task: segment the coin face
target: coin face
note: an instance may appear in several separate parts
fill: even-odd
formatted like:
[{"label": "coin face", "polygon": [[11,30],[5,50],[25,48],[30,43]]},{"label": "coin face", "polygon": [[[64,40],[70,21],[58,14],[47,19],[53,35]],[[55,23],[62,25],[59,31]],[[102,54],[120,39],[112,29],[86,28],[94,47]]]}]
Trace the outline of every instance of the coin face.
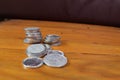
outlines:
[{"label": "coin face", "polygon": [[67,58],[59,54],[48,54],[50,55],[46,55],[43,59],[43,62],[47,65],[53,67],[62,67],[66,65],[67,63]]},{"label": "coin face", "polygon": [[44,55],[45,55],[46,48],[45,47],[43,44],[34,44],[30,45],[27,49],[27,55],[31,57],[40,57]]},{"label": "coin face", "polygon": [[59,54],[64,56],[64,53],[62,51],[58,50],[48,50],[47,54],[49,55],[50,54]]},{"label": "coin face", "polygon": [[23,60],[23,66],[26,68],[35,68],[39,67],[43,65],[43,62],[41,58],[34,57],[30,57]]},{"label": "coin face", "polygon": [[26,49],[30,52],[33,53],[39,53],[45,50],[45,46],[42,44],[33,44],[31,45]]}]

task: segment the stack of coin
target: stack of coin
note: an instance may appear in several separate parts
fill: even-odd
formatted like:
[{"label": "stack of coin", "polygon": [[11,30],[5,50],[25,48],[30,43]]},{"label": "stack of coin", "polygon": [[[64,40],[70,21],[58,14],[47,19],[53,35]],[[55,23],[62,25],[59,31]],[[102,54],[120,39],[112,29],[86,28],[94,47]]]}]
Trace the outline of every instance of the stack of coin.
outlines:
[{"label": "stack of coin", "polygon": [[40,57],[44,56],[47,52],[47,49],[45,45],[43,44],[33,44],[29,46],[28,47],[26,51],[26,52],[29,58],[30,57]]},{"label": "stack of coin", "polygon": [[42,58],[39,57],[42,57],[47,54],[47,50],[50,50],[52,48],[47,44],[33,44],[29,46],[28,47],[26,51],[27,56],[29,57],[23,60],[23,64],[24,68],[37,68],[43,65],[43,62]]},{"label": "stack of coin", "polygon": [[52,45],[60,45],[61,44],[60,40],[60,36],[59,36],[55,34],[50,34],[46,36],[44,40],[44,43]]},{"label": "stack of coin", "polygon": [[24,40],[25,43],[38,43],[42,41],[42,36],[39,28],[37,27],[31,27],[23,29],[26,31],[26,38]]}]

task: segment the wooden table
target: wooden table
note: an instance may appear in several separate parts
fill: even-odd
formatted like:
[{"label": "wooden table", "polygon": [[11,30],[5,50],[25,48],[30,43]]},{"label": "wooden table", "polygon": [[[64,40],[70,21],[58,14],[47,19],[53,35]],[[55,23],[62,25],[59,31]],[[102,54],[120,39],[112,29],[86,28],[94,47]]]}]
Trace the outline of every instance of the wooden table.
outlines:
[{"label": "wooden table", "polygon": [[[22,20],[8,20],[10,21],[0,22],[0,80],[120,80],[120,28],[111,27],[95,25],[91,25],[72,23],[57,22],[43,21]],[[29,45],[24,43],[23,41],[25,37],[24,27],[29,27],[34,26],[35,26],[40,27],[42,33],[44,37],[48,34],[57,34],[61,36],[63,38],[61,39],[62,43],[61,46],[54,46],[53,49],[62,50],[65,54],[65,55],[68,59],[68,63],[65,67],[61,68],[54,68],[44,65],[39,68],[35,69],[24,69],[22,63],[23,59],[27,58],[26,52],[25,54],[26,49]]]}]

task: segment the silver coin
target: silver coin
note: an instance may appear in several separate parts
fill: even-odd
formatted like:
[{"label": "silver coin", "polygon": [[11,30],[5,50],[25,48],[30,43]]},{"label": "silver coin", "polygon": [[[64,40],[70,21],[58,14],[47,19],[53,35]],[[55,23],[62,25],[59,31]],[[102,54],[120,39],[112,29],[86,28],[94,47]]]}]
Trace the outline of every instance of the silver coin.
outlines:
[{"label": "silver coin", "polygon": [[46,36],[44,42],[49,44],[56,43],[60,41],[60,36],[59,36],[55,34],[50,34]]},{"label": "silver coin", "polygon": [[62,51],[58,50],[48,50],[47,55],[52,54],[59,54],[64,56],[64,53]]},{"label": "silver coin", "polygon": [[27,58],[23,60],[23,64],[24,68],[37,68],[43,65],[43,62],[41,58],[34,57],[31,57]]},{"label": "silver coin", "polygon": [[42,38],[42,35],[39,33],[26,33],[26,37],[34,37],[32,38],[37,37]]},{"label": "silver coin", "polygon": [[28,31],[34,31],[32,30],[36,31],[41,29],[37,27],[36,27],[28,27],[23,30]]},{"label": "silver coin", "polygon": [[59,54],[48,54],[50,55],[46,55],[43,59],[43,62],[47,65],[51,67],[62,67],[66,65],[67,63],[67,58],[66,57]]},{"label": "silver coin", "polygon": [[40,35],[42,34],[38,32],[34,32],[32,33],[25,33],[29,35],[31,34],[32,35]]},{"label": "silver coin", "polygon": [[33,44],[29,46],[28,45],[27,51],[26,51],[28,56],[31,57],[41,57],[46,54],[46,49],[44,45],[42,44]]},{"label": "silver coin", "polygon": [[35,43],[42,42],[42,37],[41,32],[40,32],[38,27],[29,27],[24,29],[26,32],[26,38],[24,39],[24,43],[31,43],[29,44]]},{"label": "silver coin", "polygon": [[27,53],[28,57],[41,57],[45,55],[46,55],[47,52],[41,53],[31,53],[26,50],[26,55]]}]

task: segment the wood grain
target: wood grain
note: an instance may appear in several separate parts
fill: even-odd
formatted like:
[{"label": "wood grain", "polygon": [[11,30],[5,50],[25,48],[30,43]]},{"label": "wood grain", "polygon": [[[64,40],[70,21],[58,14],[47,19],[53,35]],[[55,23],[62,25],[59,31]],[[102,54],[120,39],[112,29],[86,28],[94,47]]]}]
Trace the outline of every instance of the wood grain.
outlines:
[{"label": "wood grain", "polygon": [[[0,25],[0,80],[120,80],[120,28],[111,27],[107,26],[91,25],[81,24],[75,23],[55,22],[45,21],[25,20],[8,20],[10,21],[1,22]],[[44,38],[46,34],[57,34],[61,36],[62,45],[53,47],[53,49],[55,49],[62,50],[65,54],[65,55],[68,59],[68,63],[65,67],[61,68],[52,68],[45,65],[39,68],[35,69],[24,69],[22,65],[22,63],[23,59],[27,57],[25,51],[28,46],[28,44],[23,43],[25,36],[24,28],[27,27],[32,27],[30,26],[35,26],[40,27],[40,28]]]}]

